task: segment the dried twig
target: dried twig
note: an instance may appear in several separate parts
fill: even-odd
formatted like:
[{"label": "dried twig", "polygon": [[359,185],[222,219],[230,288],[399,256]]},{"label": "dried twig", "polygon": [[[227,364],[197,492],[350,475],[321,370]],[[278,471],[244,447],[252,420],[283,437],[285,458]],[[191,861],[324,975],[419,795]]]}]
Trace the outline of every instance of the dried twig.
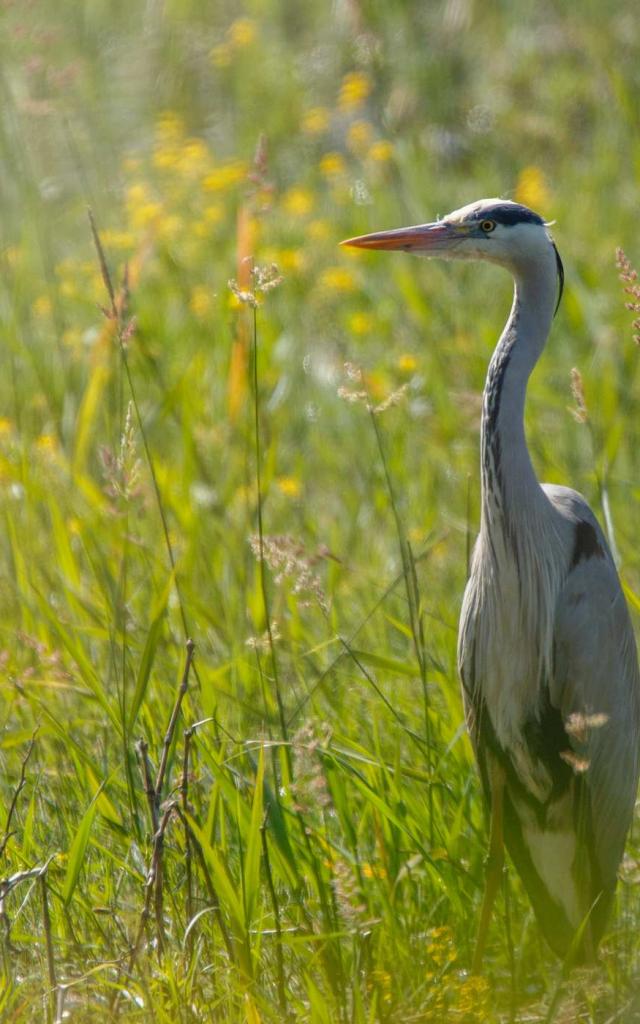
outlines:
[{"label": "dried twig", "polygon": [[138,933],[131,956],[131,966],[137,957],[150,910],[152,898],[155,898],[155,910],[159,955],[164,950],[163,903],[163,861],[164,837],[172,813],[176,805],[175,800],[168,804],[161,816],[162,802],[162,794],[170,750],[184,697],[188,689],[189,674],[194,654],[195,646],[192,640],[188,640],[186,646],[187,651],[184,671],[165,734],[160,762],[154,783],[147,743],[141,739],[136,744],[153,830],[153,849],[151,862],[146,881],[145,900]]},{"label": "dried twig", "polygon": [[10,838],[14,834],[11,830],[11,824],[20,794],[26,783],[26,768],[34,747],[37,733],[37,728],[33,733],[22,762],[20,776],[18,784],[13,794],[7,815],[4,835],[0,841],[0,857],[2,857]]},{"label": "dried twig", "polygon": [[158,943],[158,953],[160,957],[164,950],[164,932],[162,918],[162,857],[165,832],[176,806],[175,802],[170,802],[164,810],[159,826],[153,838],[153,851],[150,865],[145,884],[145,896],[143,908],[141,912],[137,935],[129,958],[128,973],[132,971],[140,951],[144,934],[150,914],[152,901],[155,893],[155,902]]},{"label": "dried twig", "polygon": [[8,948],[10,948],[10,937],[11,923],[5,908],[5,901],[7,896],[19,885],[23,882],[33,879],[38,879],[45,875],[50,863],[56,855],[54,852],[47,860],[44,865],[37,866],[34,868],[17,872],[7,878],[0,879],[0,920],[4,924],[5,934],[4,938]]},{"label": "dried twig", "polygon": [[144,739],[139,739],[135,745],[135,749],[142,777],[143,785],[148,804],[153,834],[155,834],[159,826],[156,798],[156,793],[153,778],[153,771],[148,753],[148,745]]},{"label": "dried twig", "polygon": [[155,798],[157,807],[159,808],[169,754],[183,699],[187,692],[190,670],[195,650],[195,645],[192,639],[187,639],[186,644],[187,653],[184,670],[181,682],[164,739],[162,753],[155,783]]},{"label": "dried twig", "polygon": [[118,320],[119,314],[116,302],[115,292],[102,244],[99,235],[96,222],[90,207],[87,211],[92,235],[98,258],[102,278],[110,300],[111,308],[108,315],[110,319]]}]

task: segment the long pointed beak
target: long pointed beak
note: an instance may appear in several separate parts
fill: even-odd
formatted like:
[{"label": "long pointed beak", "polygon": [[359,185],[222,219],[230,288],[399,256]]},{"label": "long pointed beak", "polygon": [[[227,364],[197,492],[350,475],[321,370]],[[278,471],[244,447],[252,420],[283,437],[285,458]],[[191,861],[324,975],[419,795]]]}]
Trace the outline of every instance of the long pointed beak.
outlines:
[{"label": "long pointed beak", "polygon": [[377,250],[414,252],[427,255],[436,254],[448,249],[455,243],[461,241],[464,234],[458,227],[444,221],[379,232],[356,237],[340,242],[343,246]]}]

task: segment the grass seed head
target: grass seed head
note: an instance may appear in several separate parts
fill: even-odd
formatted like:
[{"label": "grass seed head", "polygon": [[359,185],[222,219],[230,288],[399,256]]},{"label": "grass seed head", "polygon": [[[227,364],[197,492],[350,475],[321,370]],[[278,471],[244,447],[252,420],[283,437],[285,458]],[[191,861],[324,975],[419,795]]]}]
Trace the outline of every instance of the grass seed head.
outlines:
[{"label": "grass seed head", "polygon": [[575,405],[570,411],[577,422],[585,424],[588,420],[588,411],[585,398],[582,376],[577,368],[572,368],[570,372],[570,386]]},{"label": "grass seed head", "polygon": [[619,276],[624,285],[624,292],[629,296],[629,300],[625,303],[626,308],[637,316],[633,321],[632,326],[635,332],[633,336],[636,344],[640,345],[640,285],[637,272],[626,255],[623,249],[619,247],[616,251],[616,265],[619,271]]},{"label": "grass seed head", "polygon": [[[328,602],[319,577],[313,570],[313,566],[327,555],[323,549],[314,556],[308,555],[302,545],[289,535],[264,536],[261,543],[259,535],[253,535],[249,541],[253,554],[258,560],[263,559],[275,575],[275,584],[281,584],[287,578],[293,582],[293,594],[301,596],[306,595],[315,599],[325,613],[328,609]],[[309,601],[305,600],[301,606],[308,606]]]}]

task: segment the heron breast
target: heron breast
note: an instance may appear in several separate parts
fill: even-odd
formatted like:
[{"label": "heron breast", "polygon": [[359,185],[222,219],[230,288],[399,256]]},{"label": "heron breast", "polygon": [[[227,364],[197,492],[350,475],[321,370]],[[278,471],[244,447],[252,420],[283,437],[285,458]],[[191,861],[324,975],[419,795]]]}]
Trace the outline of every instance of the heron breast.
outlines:
[{"label": "heron breast", "polygon": [[471,700],[484,704],[497,740],[504,750],[515,750],[522,746],[525,733],[540,717],[546,685],[552,671],[555,597],[556,582],[537,572],[527,574],[527,586],[523,586],[521,568],[517,561],[505,562],[497,573],[493,565],[476,560],[465,592],[459,632],[459,663],[465,689]]}]

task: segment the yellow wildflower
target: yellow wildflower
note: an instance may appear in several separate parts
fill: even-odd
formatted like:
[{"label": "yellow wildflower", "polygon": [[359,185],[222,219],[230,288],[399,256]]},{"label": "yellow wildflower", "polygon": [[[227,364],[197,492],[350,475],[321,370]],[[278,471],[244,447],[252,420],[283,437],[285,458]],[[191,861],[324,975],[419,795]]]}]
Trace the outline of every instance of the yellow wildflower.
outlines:
[{"label": "yellow wildflower", "polygon": [[363,863],[361,868],[363,877],[370,879],[373,878],[385,878],[387,875],[385,868],[381,866],[375,866],[370,863],[366,862]]},{"label": "yellow wildflower", "polygon": [[203,173],[207,167],[211,154],[204,140],[200,138],[189,138],[184,144],[179,153],[179,168],[182,174],[189,175],[194,175]]},{"label": "yellow wildflower", "polygon": [[52,306],[50,297],[46,295],[41,295],[33,302],[33,311],[36,317],[41,318],[45,318],[51,314]]},{"label": "yellow wildflower", "polygon": [[207,224],[212,225],[219,223],[223,216],[223,209],[218,205],[207,205],[203,210],[203,219]]},{"label": "yellow wildflower", "polygon": [[179,152],[177,148],[173,146],[158,146],[154,151],[152,159],[154,166],[161,170],[166,170],[175,168],[179,162]]},{"label": "yellow wildflower", "polygon": [[523,168],[518,177],[515,193],[516,201],[537,210],[543,209],[550,204],[550,191],[544,174],[540,168],[534,165],[530,165]]},{"label": "yellow wildflower", "polygon": [[131,225],[135,228],[145,228],[158,223],[163,213],[163,208],[160,202],[149,201],[131,209],[130,214],[130,219]]},{"label": "yellow wildflower", "polygon": [[338,103],[339,108],[344,111],[353,109],[359,106],[364,102],[371,92],[372,84],[368,75],[363,72],[351,72],[344,77],[341,86]]},{"label": "yellow wildflower", "polygon": [[345,293],[355,291],[357,282],[354,274],[346,268],[338,266],[333,266],[325,269],[320,276],[320,285],[326,290]]},{"label": "yellow wildflower", "polygon": [[286,192],[282,201],[285,212],[293,216],[303,217],[310,213],[314,204],[313,194],[307,189],[300,187],[293,187]]},{"label": "yellow wildflower", "polygon": [[348,319],[348,327],[353,334],[360,336],[367,334],[373,329],[374,325],[373,319],[369,313],[358,311],[350,315]]},{"label": "yellow wildflower", "polygon": [[392,993],[392,978],[389,972],[381,968],[376,968],[370,973],[371,983],[377,987],[384,1003],[391,1003]]},{"label": "yellow wildflower", "polygon": [[328,129],[330,122],[330,118],[329,111],[323,107],[314,107],[307,111],[303,116],[301,126],[303,132],[309,135],[316,136],[323,134]]},{"label": "yellow wildflower", "polygon": [[368,121],[362,120],[357,120],[350,125],[347,134],[347,144],[351,150],[357,153],[363,152],[370,144],[373,132],[372,126]]},{"label": "yellow wildflower", "polygon": [[429,940],[427,947],[427,953],[435,964],[440,967],[453,962],[457,959],[457,951],[454,944],[454,938],[452,929],[448,926],[441,926],[430,929]]},{"label": "yellow wildflower", "polygon": [[296,498],[301,494],[301,483],[297,478],[289,476],[283,476],[276,479],[276,482],[282,493],[288,497]]},{"label": "yellow wildflower", "polygon": [[126,196],[126,200],[127,206],[132,207],[139,206],[147,201],[149,195],[147,186],[143,183],[138,182],[133,184],[127,189]]},{"label": "yellow wildflower", "polygon": [[210,290],[205,286],[201,285],[197,285],[192,288],[189,301],[189,307],[192,313],[199,319],[204,319],[211,313],[213,306],[213,300]]},{"label": "yellow wildflower", "polygon": [[0,436],[4,435],[5,436],[13,432],[14,427],[13,423],[9,418],[5,417],[0,417]]},{"label": "yellow wildflower", "polygon": [[221,165],[209,173],[203,180],[203,186],[206,191],[223,191],[234,186],[245,179],[247,172],[247,168],[245,163],[241,161],[233,161]]},{"label": "yellow wildflower", "polygon": [[257,35],[257,26],[255,21],[247,17],[242,17],[235,20],[230,26],[227,33],[229,41],[233,47],[240,49],[249,46],[255,39]]},{"label": "yellow wildflower", "polygon": [[58,442],[55,436],[48,434],[40,434],[36,440],[35,443],[37,450],[42,454],[51,456],[56,453],[58,446]]},{"label": "yellow wildflower", "polygon": [[126,250],[133,249],[135,245],[135,237],[131,232],[106,229],[100,232],[101,241],[105,248],[109,248],[119,250]]},{"label": "yellow wildflower", "polygon": [[162,113],[157,120],[155,130],[156,139],[163,143],[177,143],[182,137],[184,133],[184,125],[181,117],[176,112],[168,110]]},{"label": "yellow wildflower", "polygon": [[372,144],[367,154],[370,159],[378,163],[383,163],[388,161],[392,158],[394,150],[392,144],[387,140],[378,140]]},{"label": "yellow wildflower", "polygon": [[202,212],[202,218],[192,224],[192,229],[196,237],[203,238],[207,238],[211,236],[214,228],[223,218],[223,211],[221,207],[217,205],[207,205]]},{"label": "yellow wildflower", "polygon": [[159,237],[167,241],[172,241],[184,233],[184,222],[182,218],[176,214],[170,214],[158,218],[157,223],[158,233]]},{"label": "yellow wildflower", "polygon": [[414,371],[418,366],[417,359],[412,354],[404,353],[399,356],[397,364],[399,369],[403,372],[409,373]]},{"label": "yellow wildflower", "polygon": [[299,272],[304,269],[305,263],[305,256],[302,250],[291,248],[286,249],[280,249],[273,253],[273,257],[269,254],[265,253],[265,260],[277,263],[280,270],[287,271]]},{"label": "yellow wildflower", "polygon": [[345,163],[341,154],[337,152],[329,152],[324,155],[321,160],[319,165],[321,173],[328,178],[337,178],[345,172]]}]

